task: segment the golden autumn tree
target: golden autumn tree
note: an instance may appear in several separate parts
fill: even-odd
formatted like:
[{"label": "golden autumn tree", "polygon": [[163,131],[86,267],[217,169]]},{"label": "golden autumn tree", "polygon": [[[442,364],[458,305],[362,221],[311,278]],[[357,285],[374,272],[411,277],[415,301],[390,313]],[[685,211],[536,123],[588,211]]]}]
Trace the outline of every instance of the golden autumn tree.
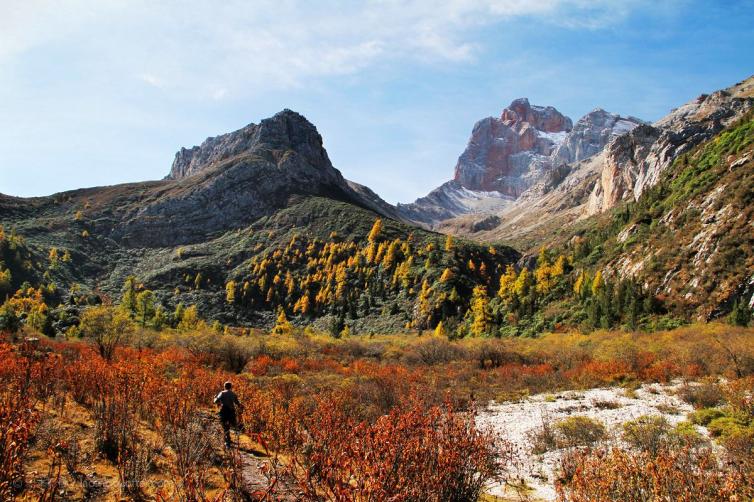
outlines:
[{"label": "golden autumn tree", "polygon": [[417,308],[418,312],[417,319],[417,324],[419,328],[425,326],[432,312],[432,307],[430,295],[431,291],[428,281],[424,279],[417,300]]},{"label": "golden autumn tree", "polygon": [[375,243],[379,237],[382,229],[382,218],[377,218],[374,223],[368,235],[368,241],[371,243]]},{"label": "golden autumn tree", "polygon": [[400,245],[401,241],[397,239],[392,241],[388,247],[383,259],[382,264],[385,268],[390,269],[394,266],[398,258],[400,250]]},{"label": "golden autumn tree", "polygon": [[288,320],[283,309],[279,308],[277,317],[276,322],[273,328],[271,333],[274,335],[288,335],[292,334],[293,328],[291,324]]},{"label": "golden autumn tree", "polygon": [[342,338],[349,338],[351,334],[351,330],[349,326],[346,324],[342,330],[341,329],[340,336]]},{"label": "golden autumn tree", "polygon": [[336,285],[336,291],[335,295],[337,300],[343,300],[345,296],[348,289],[348,283],[347,279],[348,277],[346,268],[344,264],[338,267],[335,277]]},{"label": "golden autumn tree", "polygon": [[589,279],[585,271],[582,270],[579,274],[577,279],[574,284],[573,290],[578,296],[583,297],[588,290],[589,292]]},{"label": "golden autumn tree", "polygon": [[502,299],[506,300],[511,298],[514,292],[514,287],[516,282],[517,276],[515,269],[512,264],[508,264],[505,272],[500,278],[498,293],[498,296]]},{"label": "golden autumn tree", "polygon": [[514,292],[520,299],[528,295],[533,285],[533,280],[532,275],[528,269],[529,268],[524,267],[519,274],[514,285]]},{"label": "golden autumn tree", "polygon": [[449,252],[453,250],[454,246],[454,240],[452,235],[448,234],[446,238],[445,245],[445,251]]},{"label": "golden autumn tree", "polygon": [[563,255],[559,255],[552,267],[551,274],[553,278],[558,278],[562,277],[565,273],[568,265],[566,257]]},{"label": "golden autumn tree", "polygon": [[122,344],[133,331],[133,325],[129,316],[125,311],[106,306],[93,306],[86,309],[81,315],[80,327],[82,334],[93,341],[101,357],[108,361],[111,360],[118,346]]},{"label": "golden autumn tree", "polygon": [[52,247],[49,252],[48,257],[50,264],[51,268],[55,268],[58,265],[59,255],[58,249],[56,247]]},{"label": "golden autumn tree", "polygon": [[233,280],[229,280],[226,285],[226,301],[229,305],[235,303],[236,295],[236,282]]},{"label": "golden autumn tree", "polygon": [[125,281],[122,290],[123,292],[120,305],[122,309],[129,313],[131,315],[135,314],[136,310],[136,292],[137,288],[136,279],[134,276],[128,276]]},{"label": "golden autumn tree", "polygon": [[546,248],[542,247],[537,262],[537,266],[534,273],[536,288],[537,293],[547,293],[552,289],[553,285],[551,263]]},{"label": "golden autumn tree", "polygon": [[470,328],[470,334],[473,336],[481,336],[488,333],[491,322],[491,318],[489,310],[489,301],[485,286],[480,285],[475,287],[472,294],[472,298],[469,311],[472,317]]},{"label": "golden autumn tree", "polygon": [[[195,305],[190,306],[181,310],[180,320],[177,327],[181,331],[186,331],[195,329],[201,326],[203,323],[199,317],[197,309]],[[175,310],[178,311],[178,308]]]},{"label": "golden autumn tree", "polygon": [[[47,321],[48,307],[44,300],[42,288],[38,288],[28,287],[19,289],[5,304],[17,314],[25,317],[25,321],[26,325],[36,330],[42,331]],[[7,274],[10,275],[10,270]]]},{"label": "golden autumn tree", "polygon": [[303,295],[297,301],[294,306],[294,312],[297,312],[303,315],[308,315],[311,309],[311,306],[308,293]]},{"label": "golden autumn tree", "polygon": [[437,325],[434,331],[434,336],[447,338],[448,337],[448,333],[444,325],[443,321],[440,321]]},{"label": "golden autumn tree", "polygon": [[596,273],[591,285],[591,289],[592,295],[596,295],[599,291],[604,285],[604,283],[601,270],[598,270]]},{"label": "golden autumn tree", "polygon": [[440,282],[444,283],[447,282],[452,279],[453,275],[453,274],[450,268],[445,268],[440,278]]},{"label": "golden autumn tree", "polygon": [[295,290],[295,282],[293,276],[289,270],[287,270],[284,282],[285,289],[288,296],[292,296]]},{"label": "golden autumn tree", "polygon": [[12,292],[12,274],[10,269],[4,269],[0,265],[0,300],[5,299],[6,295]]}]

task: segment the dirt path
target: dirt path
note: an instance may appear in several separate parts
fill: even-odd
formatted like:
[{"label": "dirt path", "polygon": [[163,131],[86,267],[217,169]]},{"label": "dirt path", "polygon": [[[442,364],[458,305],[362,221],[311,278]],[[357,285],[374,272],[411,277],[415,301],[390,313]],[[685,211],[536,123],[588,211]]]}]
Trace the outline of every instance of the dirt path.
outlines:
[{"label": "dirt path", "polygon": [[251,495],[252,500],[258,500],[286,502],[294,502],[302,499],[294,481],[280,471],[274,484],[270,489],[270,479],[276,479],[273,473],[273,460],[258,449],[248,437],[244,435],[237,436],[236,438],[242,467],[243,486],[246,493]]}]

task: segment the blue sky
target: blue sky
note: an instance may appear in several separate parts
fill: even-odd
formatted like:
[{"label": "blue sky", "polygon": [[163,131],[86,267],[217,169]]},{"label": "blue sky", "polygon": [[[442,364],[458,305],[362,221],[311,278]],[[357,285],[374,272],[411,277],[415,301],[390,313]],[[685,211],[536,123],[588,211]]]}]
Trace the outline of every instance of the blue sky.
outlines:
[{"label": "blue sky", "polygon": [[0,192],[20,196],[44,195],[73,188],[162,178],[169,170],[175,151],[290,108],[304,114],[318,127],[334,165],[348,178],[368,185],[390,202],[409,202],[452,177],[453,168],[476,120],[499,112],[516,97],[526,96],[535,104],[552,105],[575,120],[596,107],[653,121],[697,95],[730,85],[754,73],[754,1],[632,0],[514,0],[380,1],[358,2],[274,0],[208,2],[129,0],[0,0]]}]

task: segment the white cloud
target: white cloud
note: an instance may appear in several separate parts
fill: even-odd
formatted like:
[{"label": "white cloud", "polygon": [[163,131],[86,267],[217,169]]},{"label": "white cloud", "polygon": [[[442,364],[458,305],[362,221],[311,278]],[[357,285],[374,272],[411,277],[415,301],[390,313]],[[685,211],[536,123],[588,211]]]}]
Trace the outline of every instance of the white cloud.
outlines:
[{"label": "white cloud", "polygon": [[212,98],[216,100],[220,100],[224,98],[227,94],[227,89],[223,88],[219,88],[212,92]]},{"label": "white cloud", "polygon": [[146,0],[112,0],[93,3],[82,0],[70,0],[64,4],[50,0],[29,0],[7,4],[0,19],[0,66],[19,59],[35,48],[50,46],[64,47],[72,58],[82,58],[102,72],[118,77],[135,75],[147,85],[176,93],[218,99],[266,89],[306,86],[310,78],[355,74],[380,62],[461,63],[475,59],[480,49],[475,37],[475,28],[515,17],[528,16],[543,22],[590,29],[611,25],[626,16],[641,0],[447,0],[441,3],[433,0],[372,0],[359,3],[330,0],[317,1],[273,0],[206,2],[153,2]]},{"label": "white cloud", "polygon": [[138,79],[154,87],[159,88],[165,88],[166,86],[164,81],[159,77],[149,73],[143,73],[138,76]]}]

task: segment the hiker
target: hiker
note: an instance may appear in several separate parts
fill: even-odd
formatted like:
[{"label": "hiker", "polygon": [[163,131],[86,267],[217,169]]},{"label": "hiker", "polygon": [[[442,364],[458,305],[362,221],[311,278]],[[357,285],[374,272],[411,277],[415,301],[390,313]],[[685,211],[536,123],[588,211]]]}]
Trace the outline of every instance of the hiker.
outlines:
[{"label": "hiker", "polygon": [[224,433],[224,438],[226,447],[231,447],[231,442],[230,429],[237,426],[236,407],[243,410],[243,407],[239,401],[237,396],[232,390],[232,383],[228,381],[224,385],[224,390],[219,393],[214,399],[214,403],[219,406],[219,414],[220,420]]}]

